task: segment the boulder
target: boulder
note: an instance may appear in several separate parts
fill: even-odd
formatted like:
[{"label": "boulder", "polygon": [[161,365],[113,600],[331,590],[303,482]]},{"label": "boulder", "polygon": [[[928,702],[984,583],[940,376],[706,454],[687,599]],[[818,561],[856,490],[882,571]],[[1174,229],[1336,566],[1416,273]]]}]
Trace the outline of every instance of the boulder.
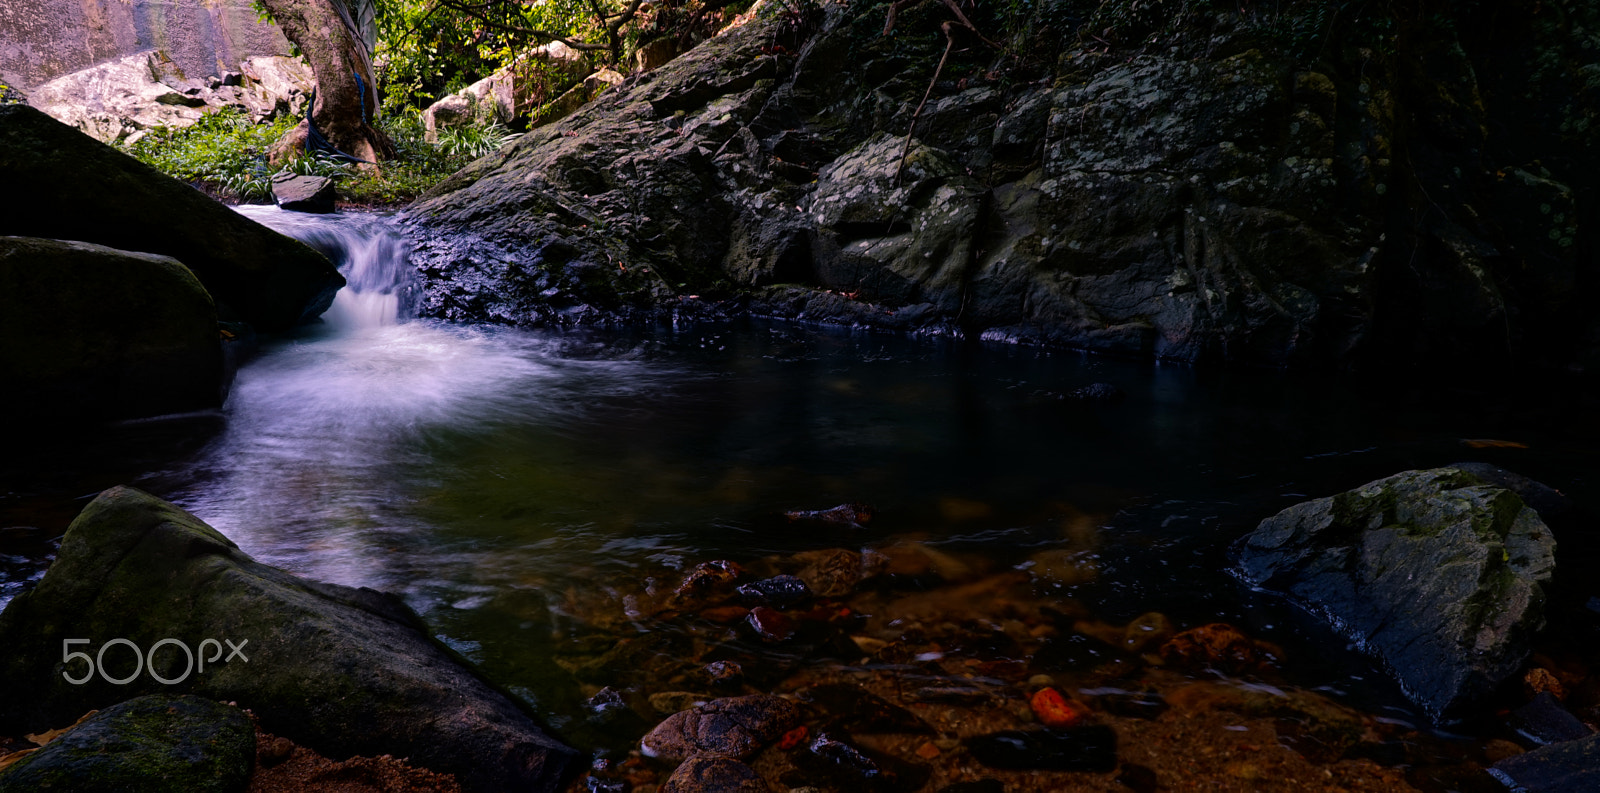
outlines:
[{"label": "boulder", "polygon": [[178,790],[200,793],[239,793],[248,787],[256,752],[255,730],[249,717],[238,708],[195,696],[154,694],[137,697],[100,711],[0,773],[0,793],[45,790],[70,790],[76,793],[155,793]]},{"label": "boulder", "polygon": [[0,108],[0,234],[87,241],[116,248],[172,256],[189,268],[212,295],[224,320],[245,320],[261,331],[281,331],[322,314],[345,281],[326,258],[304,244],[261,226],[184,184],[23,104]]},{"label": "boulder", "polygon": [[1578,793],[1600,789],[1600,734],[1580,739],[1552,744],[1501,760],[1488,769],[1488,773],[1502,783],[1508,790],[1529,793]]},{"label": "boulder", "polygon": [[166,256],[122,251],[88,243],[0,236],[0,382],[5,382],[3,401],[12,420],[24,428],[37,418],[84,420],[119,419],[189,411],[219,406],[222,398],[222,352],[215,306],[203,286],[183,264]]},{"label": "boulder", "polygon": [[[1556,359],[1600,338],[1599,323],[1572,298],[1585,247],[1583,177],[1600,163],[1574,136],[1537,132],[1595,116],[1595,92],[1575,95],[1547,75],[1593,68],[1594,55],[1544,30],[1516,30],[1513,60],[1489,66],[1470,41],[1500,41],[1502,31],[1474,17],[1432,29],[1413,60],[1372,61],[1388,45],[1333,37],[1322,50],[1335,55],[1312,71],[1287,53],[1293,48],[1249,14],[1195,12],[1155,46],[1068,45],[1054,63],[995,67],[975,50],[951,53],[942,81],[928,82],[944,48],[936,32],[949,14],[935,5],[906,11],[888,37],[880,14],[834,3],[798,25],[757,17],[591,100],[578,88],[539,111],[546,124],[431,190],[409,213],[424,280],[423,313],[454,319],[549,325],[689,316],[696,298],[736,312],[1147,357],[1287,368],[1345,363]],[[1561,59],[1569,71],[1528,74],[1534,51]],[[1523,151],[1565,152],[1524,168]],[[1412,131],[1409,118],[1451,122]]]},{"label": "boulder", "polygon": [[1264,520],[1235,546],[1239,573],[1247,582],[1283,593],[1333,624],[1387,666],[1409,696],[1436,720],[1478,700],[1516,672],[1529,653],[1531,637],[1543,626],[1545,594],[1554,570],[1554,537],[1536,513],[1516,494],[1454,467],[1404,472],[1331,497],[1302,502]]},{"label": "boulder", "polygon": [[284,210],[312,213],[330,213],[335,211],[336,187],[334,180],[327,177],[289,174],[277,174],[272,179],[272,192],[275,203]]},{"label": "boulder", "polygon": [[[467,789],[554,791],[573,752],[542,733],[526,706],[481,678],[465,661],[431,636],[416,614],[395,597],[374,591],[310,582],[252,560],[223,535],[177,507],[135,489],[119,487],[104,492],[84,509],[65,534],[59,555],[35,589],[14,599],[0,616],[0,675],[7,681],[8,695],[0,701],[0,734],[25,734],[71,722],[83,713],[145,693],[189,694],[236,703],[255,712],[263,728],[332,757],[395,755],[436,772],[454,774]],[[64,646],[78,650],[80,657],[64,656]]]},{"label": "boulder", "polygon": [[[200,119],[205,102],[195,93],[189,94],[167,58],[159,51],[147,50],[62,76],[37,87],[30,97],[30,103],[54,118],[102,141],[114,141],[133,131],[161,126],[176,127],[190,126]],[[164,80],[177,83],[179,87],[167,84]]]}]

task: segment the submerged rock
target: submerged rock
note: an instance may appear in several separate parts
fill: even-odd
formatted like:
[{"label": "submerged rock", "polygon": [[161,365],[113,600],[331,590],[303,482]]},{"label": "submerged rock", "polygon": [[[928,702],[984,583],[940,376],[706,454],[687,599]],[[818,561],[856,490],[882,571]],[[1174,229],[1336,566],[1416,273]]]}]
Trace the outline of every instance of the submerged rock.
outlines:
[{"label": "submerged rock", "polygon": [[716,700],[670,716],[641,740],[641,747],[647,755],[668,760],[681,760],[700,754],[714,754],[746,759],[800,723],[800,711],[797,705],[789,700],[774,695],[750,695]]},{"label": "submerged rock", "polygon": [[708,754],[691,757],[680,765],[660,788],[660,793],[768,793],[771,789],[754,770],[735,759],[720,755]]},{"label": "submerged rock", "polygon": [[131,699],[100,711],[0,773],[0,793],[46,790],[69,790],[78,793],[127,793],[181,790],[196,793],[237,793],[247,788],[256,751],[254,727],[241,709],[199,697],[152,694]]},{"label": "submerged rock", "polygon": [[40,418],[82,420],[117,419],[198,410],[221,405],[223,385],[222,352],[215,306],[203,286],[185,266],[170,257],[116,250],[95,244],[16,237],[0,237],[0,381],[5,384],[4,404],[19,411],[8,419],[24,429]]},{"label": "submerged rock", "polygon": [[1511,790],[1529,793],[1576,793],[1600,789],[1600,735],[1592,735],[1583,739],[1553,744],[1501,760],[1489,769],[1489,773]]},{"label": "submerged rock", "polygon": [[[417,616],[395,597],[374,591],[310,582],[252,560],[220,533],[180,509],[137,490],[121,487],[106,491],[85,508],[66,533],[59,556],[35,589],[14,599],[0,616],[0,672],[10,688],[0,703],[0,734],[24,734],[67,723],[86,711],[149,692],[183,693],[236,702],[257,714],[264,728],[333,757],[393,754],[438,772],[454,774],[468,790],[554,790],[573,751],[544,735],[525,707],[491,685],[430,635]],[[82,640],[82,658],[62,659],[63,641]]]},{"label": "submerged rock", "polygon": [[794,760],[805,783],[824,781],[841,790],[862,791],[866,793],[909,793],[922,789],[932,773],[929,768],[880,752],[853,745],[838,735],[823,734],[814,739]]},{"label": "submerged rock", "polygon": [[1554,570],[1554,538],[1539,516],[1515,494],[1453,467],[1401,473],[1335,496],[1297,504],[1264,521],[1235,547],[1241,576],[1251,583],[1285,593],[1347,632],[1386,664],[1410,696],[1436,718],[1480,698],[1517,671],[1528,653],[1532,635],[1543,626],[1545,593]]},{"label": "submerged rock", "polygon": [[281,331],[321,315],[345,281],[326,258],[304,244],[262,226],[188,186],[111,147],[98,142],[26,105],[0,105],[0,234],[86,241],[119,249],[171,256],[189,268],[210,293],[223,320],[245,320],[261,331]]}]

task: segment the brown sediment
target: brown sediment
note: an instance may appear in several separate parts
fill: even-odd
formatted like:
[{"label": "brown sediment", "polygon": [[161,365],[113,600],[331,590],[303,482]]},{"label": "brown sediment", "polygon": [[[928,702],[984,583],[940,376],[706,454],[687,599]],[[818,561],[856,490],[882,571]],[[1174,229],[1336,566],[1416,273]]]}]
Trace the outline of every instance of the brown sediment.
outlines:
[{"label": "brown sediment", "polygon": [[257,763],[247,793],[462,793],[453,775],[437,773],[410,765],[405,760],[386,755],[375,757],[354,757],[341,761],[334,761],[284,738],[263,732],[257,727]]}]

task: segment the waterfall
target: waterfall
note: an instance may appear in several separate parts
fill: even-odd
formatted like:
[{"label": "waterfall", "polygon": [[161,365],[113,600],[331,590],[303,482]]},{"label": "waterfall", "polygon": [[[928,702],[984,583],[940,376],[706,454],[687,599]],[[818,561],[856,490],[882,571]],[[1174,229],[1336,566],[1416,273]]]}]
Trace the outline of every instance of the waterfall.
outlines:
[{"label": "waterfall", "polygon": [[347,286],[339,291],[322,320],[341,332],[394,324],[409,317],[413,308],[413,271],[409,262],[410,249],[400,233],[386,217],[372,214],[313,215],[280,210],[276,206],[237,206],[240,213],[279,232],[304,242],[326,255],[347,280]]}]

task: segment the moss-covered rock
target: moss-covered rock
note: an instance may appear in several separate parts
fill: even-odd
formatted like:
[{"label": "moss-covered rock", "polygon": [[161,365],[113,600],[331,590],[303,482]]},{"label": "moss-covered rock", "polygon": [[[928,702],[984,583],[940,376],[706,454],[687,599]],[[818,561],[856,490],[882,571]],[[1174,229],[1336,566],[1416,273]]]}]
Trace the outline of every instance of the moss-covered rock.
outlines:
[{"label": "moss-covered rock", "polygon": [[38,791],[71,791],[75,793],[162,793],[181,790],[196,793],[236,793],[247,788],[255,759],[255,731],[248,716],[238,708],[195,696],[157,694],[143,696],[106,708],[0,773],[0,793],[18,793]]},{"label": "moss-covered rock", "polygon": [[0,382],[4,382],[9,421],[28,428],[41,419],[87,421],[145,416],[215,407],[222,397],[222,357],[216,310],[210,296],[186,266],[170,257],[116,250],[93,244],[18,237],[0,237]]},{"label": "moss-covered rock", "polygon": [[[189,693],[250,707],[268,731],[291,738],[330,757],[398,755],[433,771],[455,774],[465,787],[478,790],[553,790],[573,752],[542,733],[526,706],[482,679],[465,661],[431,637],[416,615],[395,597],[374,591],[310,582],[252,560],[220,533],[180,509],[137,490],[119,487],[106,491],[87,506],[66,533],[59,556],[35,590],[17,597],[0,616],[0,673],[8,682],[8,693],[0,702],[0,734],[23,734],[69,723],[87,710],[107,706],[142,693]],[[97,667],[87,681],[87,659],[66,657],[64,647],[93,656]],[[120,637],[146,655],[139,669]],[[155,652],[157,644],[169,639],[182,643]]]},{"label": "moss-covered rock", "polygon": [[216,300],[224,319],[247,321],[261,331],[279,331],[319,316],[345,281],[326,258],[299,242],[267,229],[190,187],[25,105],[0,105],[0,234],[87,241],[120,249],[172,256],[190,269]]},{"label": "moss-covered rock", "polygon": [[1516,495],[1457,468],[1442,468],[1398,474],[1338,495],[1297,504],[1264,521],[1236,546],[1240,572],[1247,581],[1285,594],[1325,618],[1386,664],[1409,695],[1436,718],[1482,697],[1518,670],[1528,654],[1532,635],[1543,626],[1545,593],[1554,570],[1554,537],[1538,515]]}]

